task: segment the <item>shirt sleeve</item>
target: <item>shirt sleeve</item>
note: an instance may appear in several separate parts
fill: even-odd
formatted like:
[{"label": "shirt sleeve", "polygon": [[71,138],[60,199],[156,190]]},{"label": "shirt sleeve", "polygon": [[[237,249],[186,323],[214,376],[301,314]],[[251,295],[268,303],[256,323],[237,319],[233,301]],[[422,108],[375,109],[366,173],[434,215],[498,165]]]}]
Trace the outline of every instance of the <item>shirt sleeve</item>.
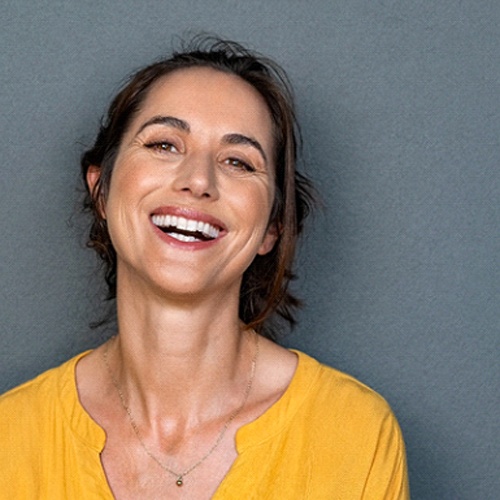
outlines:
[{"label": "shirt sleeve", "polygon": [[382,422],[376,449],[366,483],[362,498],[368,500],[410,500],[405,447],[401,430],[394,416],[391,411]]}]

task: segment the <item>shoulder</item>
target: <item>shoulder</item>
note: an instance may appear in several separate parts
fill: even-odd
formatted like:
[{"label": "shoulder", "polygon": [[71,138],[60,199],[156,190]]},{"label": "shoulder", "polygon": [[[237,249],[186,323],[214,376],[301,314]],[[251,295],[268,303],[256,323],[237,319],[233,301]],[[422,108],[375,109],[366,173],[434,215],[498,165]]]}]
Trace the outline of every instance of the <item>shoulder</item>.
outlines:
[{"label": "shoulder", "polygon": [[300,351],[294,351],[300,357],[296,374],[297,384],[297,389],[304,392],[317,403],[321,402],[333,409],[348,406],[351,410],[365,408],[371,412],[384,414],[391,409],[384,398],[368,386],[352,376],[322,363]]},{"label": "shoulder", "polygon": [[[317,454],[319,449],[325,464],[337,464],[343,471],[341,475],[344,485],[347,478],[354,474],[352,484],[357,484],[361,477],[365,493],[370,492],[370,498],[408,498],[405,446],[400,427],[394,414],[386,400],[372,389],[352,376],[320,363],[303,353],[298,352],[299,362],[295,378],[290,387],[300,402],[294,423],[289,426],[296,431],[300,429],[303,435],[307,435],[307,441]],[[347,493],[343,498],[350,498]]]},{"label": "shoulder", "polygon": [[[79,486],[81,477],[93,469],[95,463],[94,456],[101,450],[102,436],[93,429],[79,403],[75,374],[75,370],[78,360],[87,353],[82,353],[59,366],[48,371],[0,396],[0,460],[0,491],[9,492],[16,498],[81,498],[81,495],[68,493]],[[92,475],[96,482],[100,480],[98,473]],[[87,485],[92,484],[92,478],[87,481]]]},{"label": "shoulder", "polygon": [[[292,351],[299,357],[296,369],[286,390],[280,399],[253,423],[241,429],[238,436],[239,450],[264,450],[266,460],[272,461],[272,450],[277,450],[276,474],[286,478],[297,477],[297,470],[304,476],[308,491],[322,491],[321,498],[358,498],[366,496],[372,498],[408,498],[402,493],[407,487],[404,443],[398,423],[386,400],[372,389],[352,376],[330,367],[299,351]],[[287,457],[286,463],[281,459]]]},{"label": "shoulder", "polygon": [[336,369],[321,363],[315,359],[299,351],[295,351],[299,357],[298,368],[289,389],[299,406],[298,410],[306,420],[334,436],[338,436],[337,431],[341,430],[342,436],[355,440],[362,439],[371,441],[374,445],[385,433],[398,441],[402,439],[398,423],[387,401],[378,393],[354,377]]},{"label": "shoulder", "polygon": [[77,361],[87,353],[82,353],[57,367],[50,369],[39,375],[35,378],[12,389],[0,396],[0,426],[12,436],[16,428],[37,428],[38,422],[42,421],[44,416],[54,411],[54,407],[58,405],[60,400],[64,395],[64,391],[70,391],[74,384],[74,371]]}]

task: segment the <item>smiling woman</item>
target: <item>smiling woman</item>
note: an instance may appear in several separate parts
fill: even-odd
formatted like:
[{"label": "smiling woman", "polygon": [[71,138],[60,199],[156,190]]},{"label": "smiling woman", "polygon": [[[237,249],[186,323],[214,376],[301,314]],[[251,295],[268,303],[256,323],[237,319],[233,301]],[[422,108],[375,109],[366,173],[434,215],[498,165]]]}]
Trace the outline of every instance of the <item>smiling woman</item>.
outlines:
[{"label": "smiling woman", "polygon": [[[277,244],[268,255],[255,259],[243,278],[240,294],[240,317],[250,326],[273,339],[275,333],[264,323],[274,312],[294,324],[293,309],[300,303],[288,292],[288,283],[292,275],[291,269],[297,236],[311,207],[310,184],[295,168],[296,154],[295,121],[292,96],[285,73],[273,62],[265,58],[255,56],[241,46],[209,39],[198,39],[182,52],[145,68],[137,73],[111,104],[107,119],[99,134],[94,147],[85,154],[82,161],[84,179],[92,166],[98,165],[102,174],[95,186],[95,193],[90,193],[85,204],[95,216],[89,244],[97,250],[107,265],[106,279],[109,290],[109,299],[116,296],[116,253],[98,206],[101,190],[105,193],[109,188],[111,174],[123,135],[136,111],[142,104],[145,96],[157,82],[177,71],[196,68],[216,71],[230,81],[236,79],[257,97],[260,105],[264,102],[272,120],[273,158],[268,159],[261,144],[253,137],[233,132],[228,133],[223,140],[227,146],[241,146],[240,151],[254,149],[260,152],[266,165],[272,160],[276,165],[274,184],[276,190],[273,203],[273,217],[280,229]],[[166,152],[176,152],[176,144],[165,140],[161,135],[162,125],[178,132],[188,133],[191,125],[178,117],[161,115],[154,109],[152,115],[140,125],[140,130],[155,126],[145,147]],[[258,167],[240,156],[225,159],[227,165],[249,171]],[[222,103],[222,107],[236,116],[244,110],[251,118],[255,110],[251,108],[227,108],[227,103]],[[190,100],[182,102],[196,107],[200,95],[191,91]],[[211,92],[217,96],[217,88],[213,88]]]},{"label": "smiling woman", "polygon": [[374,498],[408,498],[404,446],[398,424],[384,400],[361,383],[300,353],[277,346],[270,320],[277,315],[293,324],[298,300],[289,293],[295,243],[312,204],[311,185],[296,169],[296,129],[291,92],[281,68],[235,43],[206,39],[138,72],[114,99],[94,145],[82,158],[82,175],[88,189],[85,204],[93,219],[88,243],[105,262],[109,299],[116,299],[118,330],[114,337],[92,352],[86,352],[0,398],[2,491],[25,498]]},{"label": "smiling woman", "polygon": [[[238,300],[243,274],[257,255],[265,255],[272,249],[277,238],[276,222],[270,220],[274,196],[274,165],[266,158],[274,158],[274,145],[271,118],[264,100],[254,88],[239,77],[207,67],[192,67],[165,74],[153,84],[121,140],[99,216],[105,220],[116,256],[117,282],[137,282],[137,274],[148,281],[148,286],[158,286],[162,293],[189,294],[190,304],[194,304],[201,293],[205,301],[208,290],[221,302]],[[86,174],[91,193],[96,191],[101,175],[101,166],[90,164]],[[206,225],[215,238],[198,237],[197,227]],[[154,222],[169,215],[176,226],[160,227]]]}]

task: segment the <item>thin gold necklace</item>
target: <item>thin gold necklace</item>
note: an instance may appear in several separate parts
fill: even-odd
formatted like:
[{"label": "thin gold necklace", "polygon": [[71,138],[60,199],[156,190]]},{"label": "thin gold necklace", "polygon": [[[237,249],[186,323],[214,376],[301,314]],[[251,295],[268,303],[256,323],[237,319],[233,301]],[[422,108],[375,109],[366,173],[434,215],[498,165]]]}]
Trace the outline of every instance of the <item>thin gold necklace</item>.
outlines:
[{"label": "thin gold necklace", "polygon": [[133,430],[146,454],[152,459],[164,470],[176,478],[176,485],[180,487],[183,486],[185,477],[199,466],[214,452],[221,442],[230,424],[240,413],[246,404],[253,384],[259,350],[259,335],[255,334],[256,341],[255,352],[254,356],[252,360],[249,379],[245,389],[243,399],[241,405],[234,410],[224,425],[212,447],[195,463],[182,472],[175,471],[169,467],[153,454],[143,440],[141,436],[136,422],[129,407],[127,406],[123,392],[109,365],[108,354],[109,342],[103,352],[103,358],[105,365],[113,384],[117,391],[120,399],[121,404],[127,415]]}]

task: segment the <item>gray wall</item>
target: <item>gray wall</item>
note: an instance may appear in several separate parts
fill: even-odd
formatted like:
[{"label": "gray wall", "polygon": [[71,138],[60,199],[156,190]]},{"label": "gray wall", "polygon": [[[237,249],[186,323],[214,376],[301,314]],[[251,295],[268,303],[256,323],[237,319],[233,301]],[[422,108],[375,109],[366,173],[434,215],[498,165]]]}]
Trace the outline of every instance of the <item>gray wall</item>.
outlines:
[{"label": "gray wall", "polygon": [[79,201],[78,162],[83,146],[90,144],[105,106],[125,74],[169,51],[171,38],[189,29],[211,31],[242,41],[278,60],[287,69],[296,88],[299,114],[303,127],[306,168],[320,188],[326,205],[308,232],[299,259],[300,279],[295,286],[308,302],[299,326],[286,342],[356,376],[383,394],[394,408],[406,437],[413,499],[494,499],[500,490],[499,434],[500,218],[499,134],[500,130],[500,3],[494,0],[435,1],[413,0],[252,0],[125,0],[119,1],[3,0],[0,24],[0,119],[2,123],[0,193],[0,390],[4,390],[100,341],[87,322],[100,316],[94,257],[82,247],[84,223],[75,213]]}]

